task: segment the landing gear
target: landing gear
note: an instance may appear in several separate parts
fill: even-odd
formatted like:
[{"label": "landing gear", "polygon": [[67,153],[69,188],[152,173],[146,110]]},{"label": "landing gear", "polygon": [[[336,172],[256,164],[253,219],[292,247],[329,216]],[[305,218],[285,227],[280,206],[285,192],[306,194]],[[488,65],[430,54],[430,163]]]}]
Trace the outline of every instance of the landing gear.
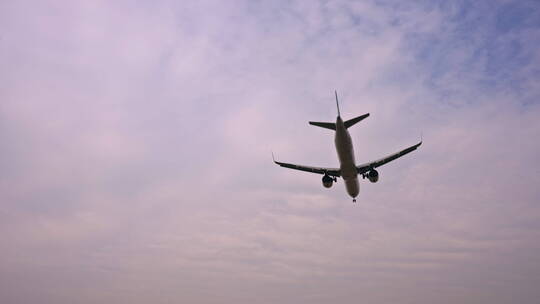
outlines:
[{"label": "landing gear", "polygon": [[353,199],[353,203],[356,203],[356,199],[354,197]]}]

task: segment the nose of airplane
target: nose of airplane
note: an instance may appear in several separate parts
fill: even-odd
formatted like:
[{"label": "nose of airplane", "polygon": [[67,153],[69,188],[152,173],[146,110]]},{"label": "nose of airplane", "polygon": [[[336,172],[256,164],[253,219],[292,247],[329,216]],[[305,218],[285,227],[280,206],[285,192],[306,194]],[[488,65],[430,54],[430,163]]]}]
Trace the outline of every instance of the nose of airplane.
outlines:
[{"label": "nose of airplane", "polygon": [[345,181],[347,193],[353,198],[355,198],[358,196],[359,192],[359,184],[357,179],[350,179],[352,180],[347,180]]},{"label": "nose of airplane", "polygon": [[348,191],[348,193],[352,198],[356,198],[357,197],[359,193],[358,189],[357,189],[353,191]]}]

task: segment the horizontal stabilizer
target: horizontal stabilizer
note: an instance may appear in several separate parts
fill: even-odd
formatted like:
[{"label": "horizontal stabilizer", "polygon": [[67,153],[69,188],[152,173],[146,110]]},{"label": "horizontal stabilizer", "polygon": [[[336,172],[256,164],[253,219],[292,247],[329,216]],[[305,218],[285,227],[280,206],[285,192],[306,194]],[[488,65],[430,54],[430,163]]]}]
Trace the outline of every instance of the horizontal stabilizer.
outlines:
[{"label": "horizontal stabilizer", "polygon": [[312,125],[316,126],[333,130],[336,130],[336,125],[335,123],[327,122],[311,122],[310,120],[309,124]]},{"label": "horizontal stabilizer", "polygon": [[370,114],[368,113],[365,114],[352,119],[345,121],[344,124],[345,128],[348,128],[359,122],[364,119],[368,117],[369,117]]}]

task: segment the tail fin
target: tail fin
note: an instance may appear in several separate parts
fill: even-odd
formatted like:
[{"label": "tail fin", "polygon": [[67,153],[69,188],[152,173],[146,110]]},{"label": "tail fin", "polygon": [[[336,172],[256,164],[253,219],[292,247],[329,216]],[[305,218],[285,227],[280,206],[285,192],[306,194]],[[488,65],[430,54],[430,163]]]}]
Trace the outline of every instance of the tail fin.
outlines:
[{"label": "tail fin", "polygon": [[340,117],[340,112],[338,98],[337,94],[337,90],[335,90],[336,106],[337,104],[338,117]]},{"label": "tail fin", "polygon": [[336,130],[336,124],[331,122],[314,122],[310,121],[309,124],[312,125],[316,126],[333,130]]},{"label": "tail fin", "polygon": [[365,114],[346,121],[344,123],[345,128],[348,128],[359,122],[364,119],[368,117],[369,117],[370,114],[368,113]]}]

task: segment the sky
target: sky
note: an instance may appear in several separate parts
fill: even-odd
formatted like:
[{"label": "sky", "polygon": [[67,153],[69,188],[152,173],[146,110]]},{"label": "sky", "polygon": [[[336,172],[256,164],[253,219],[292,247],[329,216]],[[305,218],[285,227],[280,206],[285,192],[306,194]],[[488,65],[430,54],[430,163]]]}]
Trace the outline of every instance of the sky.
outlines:
[{"label": "sky", "polygon": [[[538,303],[540,276],[540,5],[538,1],[329,1],[104,1],[2,0],[0,8],[0,303]],[[417,143],[423,133],[423,145],[416,151],[380,168],[380,181],[374,184],[361,180],[358,202],[353,205],[340,180],[330,189],[323,189],[319,175],[281,168],[272,163],[271,150],[280,161],[337,168],[338,164],[331,131],[307,125],[307,121],[334,121],[336,114],[333,91],[338,90],[342,116],[346,119],[370,112],[371,116],[350,129],[358,163],[368,162]]]}]

